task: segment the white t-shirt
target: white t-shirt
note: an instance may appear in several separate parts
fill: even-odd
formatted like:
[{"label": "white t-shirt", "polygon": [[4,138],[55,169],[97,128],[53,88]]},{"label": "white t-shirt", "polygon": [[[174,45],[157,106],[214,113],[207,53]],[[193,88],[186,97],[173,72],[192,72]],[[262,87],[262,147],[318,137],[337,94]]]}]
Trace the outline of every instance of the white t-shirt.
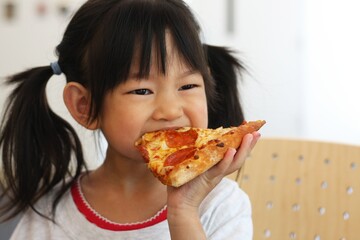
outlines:
[{"label": "white t-shirt", "polygon": [[[56,209],[55,223],[40,216],[31,209],[27,210],[12,235],[11,240],[35,239],[38,240],[60,239],[87,240],[104,240],[119,239],[124,240],[128,239],[167,240],[171,239],[170,237],[168,224],[166,219],[154,225],[134,230],[120,231],[116,231],[104,229],[90,222],[79,210],[69,190],[62,198]],[[247,194],[242,191],[234,181],[224,178],[204,200],[200,206],[199,210],[201,222],[209,240],[248,240],[252,239],[253,229],[251,214],[251,205]],[[51,198],[48,196],[40,200],[37,204],[37,209],[43,212],[48,212],[51,208]]]}]

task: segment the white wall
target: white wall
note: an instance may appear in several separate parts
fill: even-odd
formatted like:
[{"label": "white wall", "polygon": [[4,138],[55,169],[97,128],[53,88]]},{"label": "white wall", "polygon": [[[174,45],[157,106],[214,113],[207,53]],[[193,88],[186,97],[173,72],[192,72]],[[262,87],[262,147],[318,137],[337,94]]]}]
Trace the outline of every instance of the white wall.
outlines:
[{"label": "white wall", "polygon": [[[315,139],[356,144],[360,145],[360,124],[356,122],[360,117],[359,109],[356,105],[360,102],[359,72],[357,68],[359,49],[359,5],[356,0],[303,1],[289,0],[254,0],[250,1],[240,0],[232,0],[235,5],[235,33],[226,32],[226,4],[229,0],[186,0],[196,13],[203,27],[204,33],[203,40],[211,44],[229,46],[236,49],[249,70],[240,89],[245,113],[248,120],[265,119],[268,123],[262,130],[263,137],[283,137]],[[36,16],[34,6],[38,1],[34,0],[18,1],[19,11],[13,22],[8,22],[0,15],[0,77],[34,66],[46,65],[55,60],[54,49],[60,39],[69,18],[58,15],[56,11],[56,0],[49,3],[48,14],[42,17]],[[61,97],[64,80],[60,77],[53,77],[49,87],[51,103],[61,115],[71,119],[63,105]],[[92,138],[86,130],[77,130],[86,137],[87,153],[90,159],[95,159],[96,153],[92,144]],[[0,85],[0,106],[2,106],[8,90]],[[70,4],[75,9],[84,0],[75,0]]]},{"label": "white wall", "polygon": [[[44,66],[49,64],[57,59],[54,52],[57,45],[60,41],[66,26],[71,16],[70,14],[65,16],[59,14],[56,1],[52,1],[48,6],[46,15],[40,17],[36,13],[36,5],[40,1],[32,0],[21,1],[17,0],[17,12],[15,18],[8,22],[4,17],[0,15],[0,75],[1,81],[6,76],[33,67]],[[94,141],[94,137],[92,133],[79,126],[71,117],[64,105],[62,98],[62,91],[65,84],[65,80],[63,76],[53,76],[48,85],[47,91],[50,104],[54,111],[72,123],[80,136],[86,149],[84,153],[89,162],[90,169],[100,163],[98,148]],[[11,89],[4,85],[2,81],[0,87],[0,111],[2,111],[8,93]],[[76,9],[85,0],[69,0],[69,8]]]},{"label": "white wall", "polygon": [[246,117],[248,120],[261,119],[266,119],[268,124],[261,130],[264,136],[273,137],[303,137],[304,128],[303,101],[303,64],[302,58],[304,33],[302,24],[303,20],[303,7],[301,1],[276,0],[272,1],[259,0],[245,1],[234,0],[236,12],[235,19],[235,33],[229,33],[223,28],[226,24],[226,9],[223,5],[228,1],[214,0],[209,1],[205,9],[198,1],[194,0],[189,2],[194,8],[203,24],[205,32],[205,41],[219,45],[225,44],[239,51],[239,55],[249,70],[249,74],[245,75],[243,85],[240,90]]},{"label": "white wall", "polygon": [[305,57],[306,65],[304,81],[305,88],[304,97],[305,103],[303,112],[305,117],[304,120],[305,127],[304,135],[308,137],[315,138],[329,139],[333,141],[349,142],[360,145],[360,106],[360,73],[359,69],[360,59],[360,30],[359,26],[360,20],[360,2],[356,0],[340,0],[317,1],[307,0],[306,25],[307,32],[306,33],[307,39]]},{"label": "white wall", "polygon": [[189,4],[193,6],[205,28],[205,40],[215,44],[226,44],[240,51],[240,55],[250,70],[250,75],[246,75],[241,92],[245,113],[248,119],[266,119],[268,123],[262,130],[263,135],[269,137],[282,137],[301,138],[353,144],[360,145],[360,123],[356,120],[360,118],[360,108],[356,106],[360,101],[360,73],[359,68],[360,44],[360,29],[358,25],[360,21],[360,2],[356,0],[331,0],[327,1],[309,0],[304,1],[288,0],[254,0],[250,1],[242,0],[231,0],[235,3],[236,15],[235,19],[236,29],[236,34],[229,34],[223,29],[226,24],[226,10],[224,6],[229,0],[209,0],[205,7],[200,0],[188,0]]}]

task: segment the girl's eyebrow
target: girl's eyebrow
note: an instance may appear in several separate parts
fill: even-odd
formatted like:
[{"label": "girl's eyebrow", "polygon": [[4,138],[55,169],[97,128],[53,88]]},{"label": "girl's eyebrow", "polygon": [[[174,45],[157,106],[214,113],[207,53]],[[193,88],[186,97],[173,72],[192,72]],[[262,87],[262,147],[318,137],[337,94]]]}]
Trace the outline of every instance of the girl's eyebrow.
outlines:
[{"label": "girl's eyebrow", "polygon": [[129,74],[128,78],[131,79],[140,79],[140,73],[129,73]]},{"label": "girl's eyebrow", "polygon": [[190,69],[188,70],[187,70],[181,74],[180,74],[178,78],[181,79],[181,78],[185,78],[189,76],[200,72],[198,70]]},{"label": "girl's eyebrow", "polygon": [[152,75],[151,74],[147,74],[143,75],[138,72],[137,73],[135,72],[130,72],[127,79],[130,80],[146,80],[152,77]]},{"label": "girl's eyebrow", "polygon": [[[180,73],[177,77],[176,75],[176,79],[180,79],[185,78],[189,76],[200,72],[198,70],[190,69]],[[134,80],[146,79],[154,77],[152,74],[150,74],[146,77],[141,77],[140,73],[136,73],[132,72],[134,73],[129,73],[129,75],[128,79],[136,79]]]}]

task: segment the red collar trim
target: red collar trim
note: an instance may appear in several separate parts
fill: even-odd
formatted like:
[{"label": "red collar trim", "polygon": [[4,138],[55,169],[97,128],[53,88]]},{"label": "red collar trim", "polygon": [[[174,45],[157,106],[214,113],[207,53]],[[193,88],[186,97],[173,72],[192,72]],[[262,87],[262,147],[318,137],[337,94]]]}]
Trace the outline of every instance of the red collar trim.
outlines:
[{"label": "red collar trim", "polygon": [[142,222],[131,223],[121,224],[113,222],[103,217],[99,214],[93,209],[91,207],[84,197],[80,185],[80,181],[78,180],[71,186],[71,194],[74,202],[78,209],[86,218],[90,222],[94,224],[103,229],[115,231],[123,231],[136,230],[152,226],[161,222],[167,219],[167,210],[166,206],[157,213],[156,215],[149,219]]}]

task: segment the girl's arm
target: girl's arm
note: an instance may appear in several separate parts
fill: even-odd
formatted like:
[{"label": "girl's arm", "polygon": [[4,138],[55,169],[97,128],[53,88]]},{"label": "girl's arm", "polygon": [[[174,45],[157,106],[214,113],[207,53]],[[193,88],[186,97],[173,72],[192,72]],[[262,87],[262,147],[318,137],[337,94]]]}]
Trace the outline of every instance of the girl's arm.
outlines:
[{"label": "girl's arm", "polygon": [[252,134],[247,134],[244,138],[240,147],[237,152],[235,149],[229,149],[225,155],[223,160],[203,174],[186,184],[178,188],[168,187],[168,220],[171,237],[172,240],[197,239],[206,239],[206,234],[200,221],[199,211],[199,207],[203,200],[220,181],[224,177],[240,168],[244,163],[246,158],[261,135],[256,132]]}]

